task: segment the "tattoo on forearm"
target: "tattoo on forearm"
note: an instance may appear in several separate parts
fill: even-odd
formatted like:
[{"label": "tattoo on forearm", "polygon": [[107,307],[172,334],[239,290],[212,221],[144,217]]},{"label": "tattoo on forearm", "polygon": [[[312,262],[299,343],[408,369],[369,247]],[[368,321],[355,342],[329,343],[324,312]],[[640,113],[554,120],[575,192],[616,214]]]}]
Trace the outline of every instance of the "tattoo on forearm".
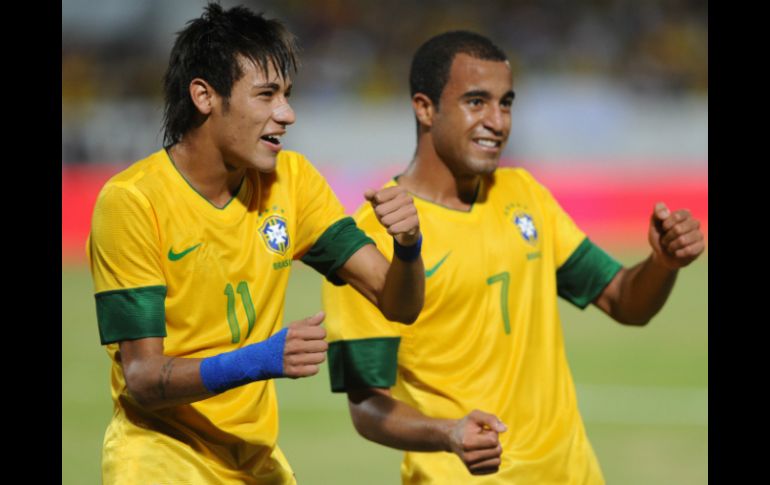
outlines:
[{"label": "tattoo on forearm", "polygon": [[166,388],[170,381],[170,378],[173,367],[173,363],[176,357],[172,357],[166,362],[165,362],[161,368],[161,373],[160,378],[158,384],[158,391],[161,399],[166,399]]}]

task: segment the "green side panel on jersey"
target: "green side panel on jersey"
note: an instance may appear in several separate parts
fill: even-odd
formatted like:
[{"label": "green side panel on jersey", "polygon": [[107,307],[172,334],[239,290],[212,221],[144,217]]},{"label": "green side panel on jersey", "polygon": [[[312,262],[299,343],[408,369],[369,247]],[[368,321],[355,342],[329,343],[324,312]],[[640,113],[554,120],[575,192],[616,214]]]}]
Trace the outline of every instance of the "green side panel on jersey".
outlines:
[{"label": "green side panel on jersey", "polygon": [[326,277],[326,279],[335,285],[340,286],[346,283],[336,275],[337,270],[359,249],[367,244],[374,244],[373,240],[366,235],[356,224],[352,217],[345,217],[328,227],[306,254],[300,260]]},{"label": "green side panel on jersey", "polygon": [[149,286],[138,288],[100,292],[95,294],[98,326],[102,345],[108,344],[124,340],[131,340],[150,337],[166,337],[165,314],[165,298],[167,290],[166,286]]},{"label": "green side panel on jersey", "polygon": [[370,388],[390,388],[395,384],[397,371],[397,355],[401,337],[380,337],[374,338],[334,341],[329,344],[328,353],[330,379],[332,392],[344,392],[355,389]]},{"label": "green side panel on jersey", "polygon": [[622,264],[617,261],[587,238],[585,238],[569,258],[557,271],[557,287],[558,295],[582,309],[588,306],[603,290],[622,267]]}]

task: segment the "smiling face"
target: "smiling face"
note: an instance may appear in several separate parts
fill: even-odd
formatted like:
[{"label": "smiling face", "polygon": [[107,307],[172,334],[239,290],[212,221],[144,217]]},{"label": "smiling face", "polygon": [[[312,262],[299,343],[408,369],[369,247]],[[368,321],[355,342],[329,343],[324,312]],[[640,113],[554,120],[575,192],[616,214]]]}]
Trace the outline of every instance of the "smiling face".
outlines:
[{"label": "smiling face", "polygon": [[510,67],[508,62],[481,60],[460,52],[453,60],[448,80],[442,93],[439,105],[434,112],[430,130],[434,147],[438,155],[455,176],[491,174],[496,168],[510,132],[511,122],[511,105],[514,97]]},{"label": "smiling face", "polygon": [[287,127],[295,121],[295,115],[288,102],[291,89],[291,80],[287,77],[281,77],[275,69],[272,63],[268,63],[269,69],[266,74],[253,62],[240,57],[240,66],[243,74],[233,85],[228,101],[217,95],[217,101],[209,116],[212,138],[227,165],[233,168],[254,168],[263,172],[270,172],[275,169],[276,157],[282,146],[280,140]]}]

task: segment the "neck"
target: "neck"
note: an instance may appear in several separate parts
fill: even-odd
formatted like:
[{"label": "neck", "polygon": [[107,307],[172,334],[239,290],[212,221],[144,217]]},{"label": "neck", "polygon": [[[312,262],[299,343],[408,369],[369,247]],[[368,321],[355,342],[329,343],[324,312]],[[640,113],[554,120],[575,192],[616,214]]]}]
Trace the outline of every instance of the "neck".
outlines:
[{"label": "neck", "polygon": [[168,149],[169,154],[176,167],[188,182],[199,193],[217,207],[224,207],[237,193],[245,173],[245,168],[237,169],[232,167],[227,164],[219,151],[213,149],[211,144],[202,143],[196,136],[185,136],[182,140]]},{"label": "neck", "polygon": [[414,157],[406,171],[399,177],[398,182],[409,191],[421,198],[452,209],[466,211],[470,209],[474,201],[481,179],[481,175],[469,174],[459,174],[453,173],[443,160],[438,156],[430,139],[430,134],[421,134]]}]

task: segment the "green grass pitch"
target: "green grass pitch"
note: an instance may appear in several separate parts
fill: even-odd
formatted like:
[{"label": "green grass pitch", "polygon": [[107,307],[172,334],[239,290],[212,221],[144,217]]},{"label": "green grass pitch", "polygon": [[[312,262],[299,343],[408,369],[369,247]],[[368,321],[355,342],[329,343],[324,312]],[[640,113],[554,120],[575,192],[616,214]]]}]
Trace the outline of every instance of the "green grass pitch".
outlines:
[{"label": "green grass pitch", "polygon": [[[581,312],[565,303],[560,306],[568,354],[587,431],[609,484],[707,484],[708,419],[707,374],[708,308],[708,263],[705,257],[682,271],[668,304],[646,328],[630,328],[617,325],[593,307]],[[327,368],[323,367],[320,374],[310,379],[277,381],[281,414],[279,442],[302,484],[357,484],[365,475],[367,484],[399,484],[400,452],[369,443],[357,435],[349,419],[345,396],[329,393]],[[86,268],[70,267],[62,269],[62,484],[100,484],[100,456],[103,434],[112,412],[109,390],[109,359],[99,343],[90,278]],[[292,270],[285,315],[287,322],[313,314],[320,308],[320,276],[298,263]],[[625,264],[636,262],[640,256],[631,254],[620,258]]]}]

